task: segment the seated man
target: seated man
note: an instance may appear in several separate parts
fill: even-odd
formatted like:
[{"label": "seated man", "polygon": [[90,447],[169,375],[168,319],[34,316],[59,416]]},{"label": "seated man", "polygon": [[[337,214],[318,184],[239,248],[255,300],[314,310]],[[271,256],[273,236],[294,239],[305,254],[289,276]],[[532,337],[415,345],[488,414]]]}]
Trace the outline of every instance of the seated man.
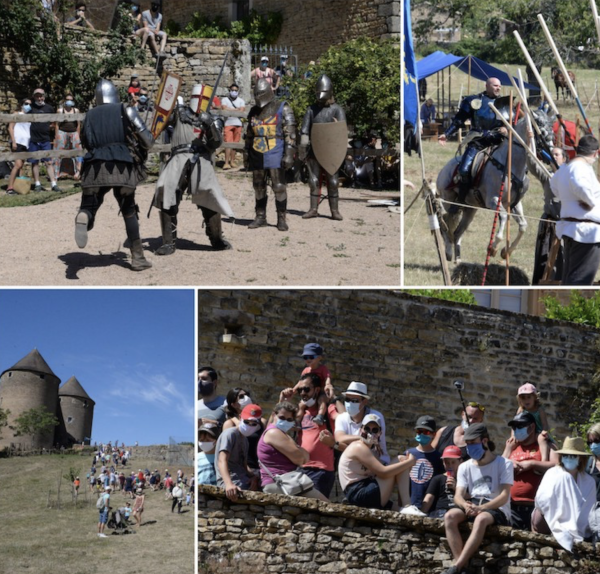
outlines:
[{"label": "seated man", "polygon": [[[446,535],[455,563],[442,574],[464,574],[470,558],[479,548],[488,526],[495,525],[510,525],[510,489],[513,483],[513,474],[512,463],[504,458],[494,454],[495,446],[489,437],[487,429],[481,422],[469,426],[464,435],[467,451],[471,459],[459,466],[454,501],[457,507],[448,511],[444,518]],[[458,526],[468,520],[473,520],[473,528],[464,546]]]},{"label": "seated man", "polygon": [[443,518],[449,509],[457,507],[454,501],[454,495],[456,488],[456,478],[458,469],[463,460],[461,450],[455,446],[447,446],[442,453],[442,461],[446,473],[435,476],[430,482],[421,507],[421,511],[432,518]]},{"label": "seated man", "polygon": [[244,490],[258,490],[259,478],[248,466],[248,451],[249,445],[247,437],[255,433],[257,427],[261,422],[262,410],[258,405],[250,404],[241,411],[239,425],[227,429],[221,434],[216,443],[215,453],[217,458],[216,465],[217,486],[225,489],[226,495],[229,499],[235,502],[238,498],[238,492]]},{"label": "seated man", "polygon": [[[164,52],[167,40],[167,34],[161,29],[162,15],[159,11],[161,5],[157,2],[151,2],[151,10],[147,10],[142,13],[142,19],[144,27],[148,30],[148,40],[155,56],[164,55]],[[157,47],[155,36],[157,36],[161,39],[160,48]]]}]

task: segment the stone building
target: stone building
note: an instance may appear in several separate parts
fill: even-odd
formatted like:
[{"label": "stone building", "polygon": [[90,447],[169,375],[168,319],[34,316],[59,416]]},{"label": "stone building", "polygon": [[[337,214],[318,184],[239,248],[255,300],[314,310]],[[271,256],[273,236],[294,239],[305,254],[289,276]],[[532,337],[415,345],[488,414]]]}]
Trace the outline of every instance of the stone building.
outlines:
[{"label": "stone building", "polygon": [[[8,418],[8,426],[3,428],[0,440],[0,449],[14,445],[24,449],[53,448],[57,442],[65,446],[83,442],[90,443],[94,403],[74,376],[59,389],[60,381],[36,348],[30,353],[0,374],[0,408],[11,411]],[[48,434],[27,435],[14,437],[10,429],[19,415],[28,410],[43,407],[58,418],[60,424]]]}]

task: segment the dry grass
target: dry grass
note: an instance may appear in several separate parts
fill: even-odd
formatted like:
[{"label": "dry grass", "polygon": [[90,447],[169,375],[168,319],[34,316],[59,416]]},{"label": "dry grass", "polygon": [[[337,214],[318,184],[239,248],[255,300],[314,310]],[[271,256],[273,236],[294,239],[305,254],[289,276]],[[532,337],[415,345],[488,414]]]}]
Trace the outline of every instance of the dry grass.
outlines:
[{"label": "dry grass", "polygon": [[[404,284],[408,286],[444,285],[434,241],[431,235],[423,201],[419,199],[404,217]],[[493,221],[493,212],[479,212],[462,240],[462,262],[484,264]],[[593,70],[581,70],[573,68],[577,78],[577,88],[584,107],[589,106],[586,112],[596,136],[599,132],[600,100],[596,92],[597,72]],[[444,148],[432,140],[425,140],[424,144],[425,178],[435,183],[438,173],[445,164],[456,152],[457,142],[450,142]],[[529,227],[518,247],[511,257],[510,263],[531,277],[533,272],[535,245],[538,223],[535,219],[528,219]],[[543,191],[538,181],[532,177],[530,188],[523,202],[525,215],[537,218],[543,214]],[[463,95],[484,90],[484,83],[471,79],[471,90],[467,93],[467,75],[452,67],[452,99],[458,101],[462,82]],[[419,189],[422,179],[420,158],[414,154],[410,157],[404,155],[404,178],[414,183]],[[557,104],[565,119],[575,121],[578,116],[583,124],[576,105],[573,101],[565,102],[561,99]],[[437,91],[435,76],[428,79],[429,94],[435,99]],[[407,189],[405,193],[405,206],[409,204],[415,193]],[[516,224],[511,219],[511,237],[515,237],[517,230]],[[544,68],[543,73],[544,81],[548,80],[549,68]],[[554,83],[546,82],[554,98]],[[451,274],[455,265],[450,262],[449,266]],[[517,66],[510,66],[511,70],[516,73]],[[508,95],[508,89],[504,88],[503,95]],[[497,263],[504,264],[503,260],[496,259]],[[595,280],[600,279],[599,273]]]},{"label": "dry grass", "polygon": [[[2,535],[0,539],[0,572],[14,574],[29,572],[37,574],[55,574],[62,571],[71,574],[101,574],[119,571],[134,574],[163,574],[170,571],[190,573],[194,571],[194,513],[191,507],[185,507],[185,514],[171,513],[171,502],[166,500],[163,491],[147,492],[142,526],[132,535],[110,536],[111,530],[105,529],[108,537],[104,539],[97,537],[98,512],[83,480],[77,505],[73,503],[68,482],[63,479],[60,490],[61,508],[48,508],[49,490],[51,500],[57,501],[59,476],[68,473],[70,467],[80,470],[80,477],[84,480],[91,461],[89,456],[67,455],[50,455],[44,456],[20,457],[0,460],[0,481],[3,491],[0,501],[0,515],[2,519]],[[139,458],[132,461],[136,468],[164,468],[164,461]],[[111,497],[121,506],[126,499],[118,492]],[[188,467],[185,471],[189,477],[193,469]]]}]

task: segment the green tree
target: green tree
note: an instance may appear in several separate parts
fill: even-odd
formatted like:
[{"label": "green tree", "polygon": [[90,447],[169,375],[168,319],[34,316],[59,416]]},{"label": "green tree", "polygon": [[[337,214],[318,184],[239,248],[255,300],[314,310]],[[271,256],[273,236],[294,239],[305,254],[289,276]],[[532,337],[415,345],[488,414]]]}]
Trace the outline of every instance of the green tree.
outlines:
[{"label": "green tree", "polygon": [[288,87],[290,95],[288,100],[294,111],[299,125],[308,107],[315,102],[315,90],[318,77],[323,73],[327,74],[333,82],[335,100],[346,112],[348,123],[353,125],[357,136],[362,137],[372,130],[377,130],[392,143],[399,142],[399,115],[400,69],[398,64],[400,60],[399,45],[389,41],[377,41],[364,37],[337,46],[332,46],[319,58],[319,62],[312,66],[302,68],[295,76],[285,77],[282,82]]},{"label": "green tree", "polygon": [[14,423],[11,427],[15,436],[33,435],[37,434],[48,435],[52,433],[59,422],[56,416],[48,410],[45,406],[41,406],[24,411],[15,419]]},{"label": "green tree", "polygon": [[466,289],[410,289],[405,292],[412,295],[435,298],[440,300],[453,301],[466,304],[477,305],[477,301],[471,291]]},{"label": "green tree", "polygon": [[8,415],[10,414],[10,410],[0,408],[0,437],[1,439],[1,434],[2,428],[7,426],[8,424]]},{"label": "green tree", "polygon": [[596,291],[592,297],[584,297],[579,291],[573,290],[570,294],[570,302],[567,306],[553,296],[546,296],[541,299],[545,307],[545,311],[544,316],[551,319],[563,320],[585,325],[591,326],[596,328],[600,327],[600,291]]}]

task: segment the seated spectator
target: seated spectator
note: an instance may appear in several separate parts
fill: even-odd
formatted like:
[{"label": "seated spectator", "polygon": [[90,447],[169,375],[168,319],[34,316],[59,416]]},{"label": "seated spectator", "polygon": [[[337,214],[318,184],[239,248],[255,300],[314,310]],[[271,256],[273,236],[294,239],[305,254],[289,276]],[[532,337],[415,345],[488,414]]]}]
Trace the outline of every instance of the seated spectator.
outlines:
[{"label": "seated spectator", "polygon": [[436,109],[433,101],[430,97],[421,105],[420,112],[420,118],[422,123],[425,124],[434,123],[436,118]]},{"label": "seated spectator", "polygon": [[[144,25],[148,30],[148,39],[152,51],[155,56],[164,55],[164,52],[167,40],[167,35],[161,28],[162,18],[162,14],[159,12],[160,4],[156,2],[151,2],[151,10],[147,10],[142,13],[142,20]],[[158,49],[155,38],[157,35],[161,40],[160,49]]]},{"label": "seated spectator", "polygon": [[385,464],[391,462],[387,450],[385,431],[385,420],[382,414],[368,406],[368,402],[370,398],[367,392],[367,386],[361,382],[351,382],[347,390],[343,394],[345,412],[338,415],[335,421],[335,440],[346,447],[353,442],[360,440],[360,435],[363,419],[368,414],[374,414],[378,416],[381,422],[381,434],[378,441],[379,448],[381,451],[380,461]]},{"label": "seated spectator", "polygon": [[[82,148],[80,137],[81,123],[79,120],[67,120],[58,123],[55,136],[54,147],[55,150],[81,150]],[[64,104],[58,108],[57,113],[76,114],[81,112],[76,108],[74,98],[71,93],[67,93]],[[62,177],[69,177],[69,174],[61,172],[62,159],[57,157],[54,161],[54,168],[58,180]],[[79,181],[83,157],[76,157],[75,162],[74,179]]]},{"label": "seated spectator", "polygon": [[568,551],[572,551],[573,545],[592,535],[589,525],[589,514],[596,501],[596,485],[594,480],[585,470],[589,455],[585,450],[585,442],[579,437],[566,437],[562,449],[558,450],[559,464],[546,471],[535,497],[535,508],[531,517],[532,531],[543,534],[552,534],[559,544]]},{"label": "seated spectator", "polygon": [[[223,430],[239,426],[240,422],[240,413],[244,407],[253,402],[247,391],[240,387],[236,387],[228,392],[226,399],[226,413],[228,418],[223,425]],[[266,419],[261,416],[260,423],[256,428],[255,432],[247,437],[249,445],[248,452],[248,466],[253,470],[258,471],[259,469],[257,450],[259,440],[263,432],[267,425]]]},{"label": "seated spectator", "polygon": [[436,423],[434,418],[426,415],[418,418],[415,428],[416,434],[415,440],[419,443],[417,447],[409,448],[404,455],[412,455],[416,460],[415,465],[411,468],[409,476],[410,480],[410,497],[411,505],[401,511],[403,513],[424,515],[424,513],[420,510],[429,484],[434,476],[442,474],[444,470],[441,458],[441,454],[431,446],[432,439],[435,435],[436,429]]},{"label": "seated spectator", "polygon": [[535,420],[539,446],[544,459],[548,459],[553,445],[553,441],[548,432],[550,429],[546,413],[541,405],[539,395],[535,386],[531,383],[527,382],[518,389],[517,399],[519,406],[516,414],[526,412],[532,415]]},{"label": "seated spectator", "polygon": [[128,94],[130,94],[134,93],[139,94],[141,87],[138,77],[138,74],[135,73],[131,75],[130,83],[127,90]]},{"label": "seated spectator", "polygon": [[255,433],[260,423],[262,411],[258,405],[249,404],[242,411],[240,424],[236,427],[230,428],[222,432],[217,441],[215,451],[217,459],[216,466],[217,486],[225,489],[226,495],[232,501],[237,501],[239,492],[243,490],[258,490],[259,477],[248,467],[248,453],[249,445],[247,437]]},{"label": "seated spectator", "polygon": [[217,372],[211,367],[206,366],[199,369],[198,380],[198,391],[201,398],[198,403],[198,416],[200,424],[216,420],[222,426],[226,419],[226,400],[224,396],[217,394],[218,378]]},{"label": "seated spectator", "polygon": [[77,2],[75,8],[75,16],[68,19],[67,23],[74,26],[87,27],[94,30],[94,27],[90,21],[86,17],[86,4],[83,2]]},{"label": "seated spectator", "polygon": [[513,430],[513,435],[507,441],[503,456],[512,461],[514,469],[514,482],[511,488],[511,503],[512,523],[513,527],[525,530],[531,530],[531,517],[534,507],[535,497],[544,473],[550,468],[554,466],[556,462],[551,462],[549,452],[545,454],[540,448],[538,442],[538,435],[535,418],[527,411],[516,415],[513,420],[508,423]]},{"label": "seated spectator", "polygon": [[359,435],[355,441],[351,442],[341,455],[338,470],[339,479],[346,498],[349,503],[361,507],[379,509],[392,509],[391,494],[397,485],[401,503],[406,501],[401,500],[401,477],[407,475],[407,471],[417,462],[411,453],[408,457],[398,456],[399,462],[384,466],[380,460],[380,439],[382,435],[382,421],[379,415],[372,413],[365,416],[359,428]]},{"label": "seated spectator", "polygon": [[[470,425],[463,435],[470,459],[458,467],[457,484],[454,500],[457,507],[449,510],[444,517],[446,535],[455,563],[442,574],[463,574],[471,557],[479,548],[488,526],[495,525],[510,525],[510,488],[513,483],[513,474],[512,463],[504,458],[494,454],[495,446],[489,437],[487,429],[481,422]],[[463,543],[458,525],[468,520],[473,520],[473,528],[465,544]]]},{"label": "seated spectator", "polygon": [[130,17],[132,21],[132,32],[134,37],[141,37],[141,49],[144,49],[148,38],[149,30],[145,25],[143,21],[142,16],[139,5],[132,3],[131,8]]},{"label": "seated spectator", "polygon": [[[8,124],[8,128],[11,144],[11,150],[18,153],[28,151],[30,140],[30,122],[13,122]],[[19,174],[24,164],[24,160],[16,159],[9,177],[7,189],[7,194],[13,195],[18,193],[14,189],[15,180]],[[15,113],[19,114],[26,114],[30,112],[32,100],[26,97],[21,104],[21,109]]]},{"label": "seated spectator", "polygon": [[139,93],[138,107],[138,111],[145,114],[147,112],[153,113],[154,109],[153,103],[150,99],[149,93],[146,88],[141,87]]},{"label": "seated spectator", "polygon": [[[300,466],[304,465],[310,459],[307,451],[295,443],[288,433],[296,426],[295,419],[297,408],[292,403],[285,401],[277,404],[274,409],[274,423],[268,425],[259,442],[258,449],[258,455],[261,466],[261,484],[265,493],[285,494],[279,485],[275,483],[274,477],[296,470]],[[303,497],[314,498],[324,501],[329,500],[319,491],[314,487],[310,490],[298,495]]]},{"label": "seated spectator", "polygon": [[448,446],[458,446],[461,450],[464,461],[469,458],[467,453],[466,444],[464,438],[464,434],[470,423],[483,423],[485,411],[485,407],[475,402],[469,402],[466,407],[466,411],[461,411],[462,420],[460,425],[454,426],[445,426],[437,430],[435,437],[432,442],[432,446],[441,452]]},{"label": "seated spectator", "polygon": [[595,480],[596,486],[596,500],[600,502],[600,423],[596,423],[589,428],[587,434],[587,443],[592,453],[592,455],[586,468],[586,472]]},{"label": "seated spectator", "polygon": [[454,501],[454,495],[456,488],[456,477],[459,466],[463,462],[461,450],[455,446],[449,446],[442,452],[442,461],[445,469],[445,473],[433,477],[429,484],[420,510],[432,518],[443,518],[449,509],[457,507]]},{"label": "seated spectator", "polygon": [[217,486],[217,479],[215,469],[215,457],[216,441],[220,435],[217,424],[207,424],[200,427],[198,433],[198,444],[200,451],[197,455],[197,470],[198,484],[205,484]]}]

